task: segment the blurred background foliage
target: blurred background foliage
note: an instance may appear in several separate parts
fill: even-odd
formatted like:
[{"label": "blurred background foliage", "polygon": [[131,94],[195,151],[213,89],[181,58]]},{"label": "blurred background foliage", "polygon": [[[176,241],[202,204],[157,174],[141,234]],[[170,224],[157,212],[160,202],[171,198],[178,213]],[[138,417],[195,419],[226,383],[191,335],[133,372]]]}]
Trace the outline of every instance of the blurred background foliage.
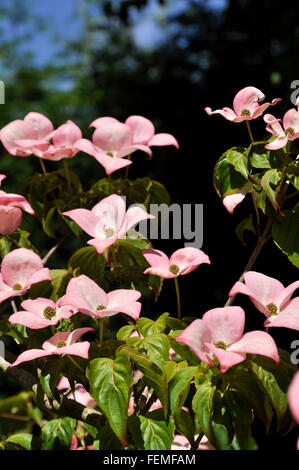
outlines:
[{"label": "blurred background foliage", "polygon": [[[38,111],[48,116],[57,127],[69,118],[79,124],[86,138],[92,136],[88,125],[97,117],[108,115],[123,120],[129,115],[140,114],[152,120],[158,132],[169,132],[176,136],[180,145],[179,152],[172,148],[156,148],[151,162],[140,153],[134,154],[129,178],[147,176],[162,182],[171,194],[172,202],[204,204],[204,250],[211,258],[211,266],[203,266],[192,274],[181,278],[183,307],[188,315],[201,316],[206,310],[224,304],[229,290],[241,273],[255,243],[253,234],[247,235],[246,246],[242,246],[235,234],[235,226],[252,210],[250,201],[245,201],[232,217],[227,213],[212,186],[213,167],[221,154],[232,145],[250,145],[245,125],[231,123],[218,116],[209,118],[204,111],[205,106],[216,108],[230,106],[237,91],[246,86],[255,86],[265,92],[267,101],[280,96],[285,100],[272,111],[279,118],[290,106],[291,82],[298,79],[299,22],[294,3],[277,0],[85,0],[72,1],[1,0],[0,13],[0,77],[6,85],[6,104],[1,106],[0,124],[1,128],[13,119],[22,119],[29,111]],[[8,175],[2,189],[22,192],[27,178],[40,168],[36,157],[22,158],[12,157],[1,149],[0,172]],[[298,273],[281,252],[268,244],[255,266],[256,270],[280,279],[286,284],[298,279]],[[78,173],[85,191],[105,175],[102,168],[91,156],[80,154],[69,161],[70,168]],[[174,287],[170,285],[163,290],[155,309],[160,312],[175,310]],[[66,241],[51,260],[51,267],[62,267],[74,246]],[[159,240],[153,245],[169,253],[183,245],[181,240]],[[248,304],[247,326],[262,328],[262,317]],[[45,250],[53,245],[53,239],[37,237],[39,227],[25,218],[24,228],[31,228]],[[295,333],[280,330],[272,334],[288,350]],[[262,119],[253,122],[253,134],[260,139],[266,134]],[[45,162],[49,171],[61,168],[63,164]]]}]

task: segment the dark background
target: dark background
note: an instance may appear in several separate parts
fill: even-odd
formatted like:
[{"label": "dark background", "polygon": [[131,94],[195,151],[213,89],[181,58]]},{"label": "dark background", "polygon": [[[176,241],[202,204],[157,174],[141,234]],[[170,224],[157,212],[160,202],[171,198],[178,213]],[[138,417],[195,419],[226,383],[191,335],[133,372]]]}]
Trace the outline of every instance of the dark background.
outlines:
[{"label": "dark background", "polygon": [[[158,132],[169,132],[176,136],[180,145],[179,152],[171,147],[154,149],[152,161],[140,153],[135,153],[130,171],[131,178],[148,175],[163,183],[171,194],[172,202],[204,204],[204,243],[202,249],[210,256],[211,266],[204,265],[190,275],[181,277],[183,314],[201,317],[208,309],[223,305],[232,286],[241,274],[255,243],[253,235],[247,235],[245,247],[235,236],[235,226],[253,210],[249,198],[231,216],[224,208],[212,185],[213,167],[226,148],[237,145],[250,145],[245,123],[231,123],[218,116],[208,117],[204,111],[206,105],[214,109],[232,105],[233,96],[244,86],[255,86],[264,92],[267,101],[280,96],[284,101],[270,111],[279,118],[290,107],[291,81],[298,79],[299,13],[298,2],[260,0],[210,1],[188,0],[178,3],[183,6],[176,9],[175,2],[138,0],[110,1],[85,1],[76,3],[63,30],[58,32],[45,13],[51,3],[54,9],[57,2],[43,1],[40,13],[32,10],[32,2],[2,0],[0,10],[0,63],[6,90],[6,104],[1,107],[0,126],[14,119],[21,118],[30,111],[38,111],[48,116],[56,126],[71,118],[81,127],[86,138],[91,135],[87,125],[97,117],[109,115],[124,121],[128,115],[140,114],[152,120]],[[270,240],[253,268],[288,284],[298,279],[297,270]],[[0,172],[8,175],[4,189],[22,190],[22,183],[35,170],[40,171],[36,158],[23,159],[10,156],[2,152],[0,159]],[[70,167],[78,171],[86,189],[105,175],[93,157],[79,155],[70,161]],[[133,29],[154,2],[158,8],[145,47],[138,44]],[[166,311],[176,312],[174,286],[166,280],[164,289],[154,309],[156,314]],[[246,309],[246,329],[262,328],[263,316],[241,295],[236,303]],[[49,60],[42,62],[43,43],[38,40],[43,32],[51,32],[56,51]],[[279,329],[271,332],[280,347],[290,350],[290,342],[298,336],[294,331]],[[183,245],[180,240],[154,242],[155,247],[164,250],[168,255]],[[259,141],[266,134],[263,119],[252,121],[253,135]],[[64,262],[70,253],[66,242],[52,260],[53,266]],[[296,432],[277,441],[279,446],[294,449]],[[274,431],[263,447],[275,446]],[[49,170],[61,165],[46,162]],[[45,239],[45,250],[53,241]],[[156,39],[159,26],[162,40]],[[76,34],[69,33],[76,28]]]}]

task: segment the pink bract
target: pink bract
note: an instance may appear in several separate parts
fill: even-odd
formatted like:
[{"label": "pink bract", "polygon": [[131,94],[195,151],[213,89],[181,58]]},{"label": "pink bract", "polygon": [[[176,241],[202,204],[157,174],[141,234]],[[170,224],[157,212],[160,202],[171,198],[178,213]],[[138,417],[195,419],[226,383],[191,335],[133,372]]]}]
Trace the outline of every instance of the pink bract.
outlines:
[{"label": "pink bract", "polygon": [[[132,139],[134,145],[142,145],[150,147],[153,146],[165,146],[174,145],[178,150],[179,146],[178,143],[174,136],[167,133],[163,133],[155,134],[155,128],[151,121],[143,116],[137,115],[132,115],[127,118],[124,124],[129,127],[131,131]],[[98,129],[109,123],[115,123],[119,122],[115,118],[107,117],[103,117],[97,119],[90,124],[90,128],[91,127]]]},{"label": "pink bract", "polygon": [[288,390],[288,400],[290,409],[297,423],[299,424],[299,372],[297,372],[294,376]]},{"label": "pink bract", "polygon": [[60,300],[60,305],[71,305],[84,314],[97,318],[102,318],[114,315],[118,313],[123,313],[129,316],[135,320],[139,318],[141,307],[141,303],[136,301],[141,297],[141,293],[135,290],[119,289],[106,294],[104,290],[99,287],[93,280],[84,275],[73,278],[68,284],[65,296]]},{"label": "pink bract", "polygon": [[59,127],[50,135],[53,140],[53,145],[50,145],[48,149],[43,153],[41,157],[45,159],[54,161],[58,161],[64,158],[71,158],[77,154],[79,150],[75,147],[75,143],[82,137],[82,133],[79,127],[72,121],[68,120],[65,124],[63,124]]},{"label": "pink bract", "polygon": [[134,145],[132,135],[129,127],[119,122],[108,122],[94,131],[92,138],[92,142],[86,139],[80,139],[75,143],[75,148],[88,154],[93,156],[104,168],[107,175],[108,175],[133,163],[129,160],[122,158],[127,156],[137,150],[141,150],[151,155],[150,149],[146,146]]},{"label": "pink bract", "polygon": [[[0,191],[0,234],[5,236],[11,234],[18,228],[22,221],[22,209],[30,214],[35,214],[32,208],[28,202],[23,196],[16,194],[7,193],[1,190]],[[5,175],[0,175],[0,186],[2,180],[7,177]]]},{"label": "pink bract", "polygon": [[214,355],[220,363],[220,371],[223,373],[233,366],[245,360],[245,353],[262,355],[271,358],[276,362],[279,362],[279,357],[276,345],[272,337],[267,333],[260,331],[254,331],[243,334],[245,319],[245,314],[242,308],[238,307],[225,307],[210,310],[204,314],[202,319],[195,320],[174,340],[186,344],[198,356],[201,361],[206,362],[212,366],[214,365]]},{"label": "pink bract", "polygon": [[25,116],[24,120],[15,120],[8,124],[1,130],[0,137],[3,145],[10,154],[22,157],[29,156],[32,154],[41,157],[44,151],[48,150],[49,144],[49,140],[54,129],[50,120],[45,116],[39,113],[31,112]]},{"label": "pink bract", "polygon": [[132,227],[142,220],[155,218],[138,207],[130,207],[126,213],[125,201],[119,196],[114,194],[102,200],[90,211],[86,209],[75,209],[62,214],[69,217],[73,220],[87,233],[93,238],[86,243],[95,246],[97,252],[101,254],[108,247],[115,243],[119,238],[123,238],[128,231]]},{"label": "pink bract", "polygon": [[44,298],[38,298],[33,300],[26,300],[22,302],[23,311],[19,311],[10,316],[9,322],[13,324],[19,324],[32,329],[38,329],[57,324],[62,318],[67,319],[77,312],[74,307],[66,305],[60,307],[60,298],[56,303],[51,300]]},{"label": "pink bract", "polygon": [[250,271],[244,274],[244,282],[237,282],[230,291],[229,296],[241,293],[249,296],[255,307],[267,317],[264,323],[265,327],[285,327],[299,331],[299,297],[289,300],[297,288],[299,288],[299,281],[296,281],[285,288],[281,282],[273,278],[254,271]]},{"label": "pink bract", "polygon": [[91,328],[80,328],[71,332],[60,332],[56,334],[48,340],[44,342],[41,349],[35,349],[24,351],[10,367],[16,366],[22,363],[30,361],[35,359],[52,355],[60,355],[64,354],[73,355],[88,359],[88,354],[90,343],[86,341],[82,342],[76,342],[86,333],[95,330]]},{"label": "pink bract", "polygon": [[282,127],[280,123],[281,120],[276,118],[270,114],[266,114],[264,117],[264,121],[267,123],[266,130],[272,134],[275,138],[272,142],[268,143],[265,147],[270,150],[274,150],[282,148],[289,142],[287,141],[293,141],[299,137],[299,112],[294,107],[286,112],[283,118]]},{"label": "pink bract", "polygon": [[31,250],[23,248],[19,248],[9,253],[4,257],[1,265],[0,282],[0,303],[11,297],[23,295],[32,285],[45,280],[52,280],[49,269],[44,267],[41,258]]},{"label": "pink bract", "polygon": [[[74,393],[70,390],[70,393],[66,395],[73,399],[73,398],[78,402],[89,408],[95,408],[97,405],[96,401],[92,398],[83,385],[79,383],[76,383],[74,389]],[[70,383],[66,377],[62,377],[57,387],[58,390],[63,390],[70,389]]]},{"label": "pink bract", "polygon": [[241,122],[247,120],[252,120],[257,118],[262,115],[269,106],[277,104],[281,99],[279,98],[273,99],[271,103],[268,102],[261,105],[259,103],[265,99],[265,95],[258,89],[254,87],[250,86],[244,88],[237,93],[234,98],[233,103],[233,109],[226,107],[213,111],[210,107],[206,107],[205,110],[208,115],[216,114],[220,114],[226,119],[230,121],[237,122]]},{"label": "pink bract", "polygon": [[201,250],[191,247],[187,247],[178,250],[173,253],[169,259],[166,254],[159,250],[149,249],[151,250],[143,250],[142,253],[151,267],[145,270],[143,274],[150,274],[162,277],[168,279],[189,273],[195,269],[200,265],[204,263],[210,264],[209,257]]}]

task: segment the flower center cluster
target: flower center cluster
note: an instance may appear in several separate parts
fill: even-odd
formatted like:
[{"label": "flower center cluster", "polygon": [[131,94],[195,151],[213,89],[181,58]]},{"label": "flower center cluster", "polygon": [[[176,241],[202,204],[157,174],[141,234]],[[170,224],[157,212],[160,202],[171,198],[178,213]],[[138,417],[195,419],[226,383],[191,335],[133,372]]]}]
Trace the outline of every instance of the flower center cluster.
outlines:
[{"label": "flower center cluster", "polygon": [[105,231],[106,238],[109,238],[114,236],[115,235],[115,231],[111,228],[106,228]]},{"label": "flower center cluster", "polygon": [[215,347],[226,350],[227,349],[227,345],[222,341],[218,341],[215,345]]},{"label": "flower center cluster", "polygon": [[295,131],[294,129],[290,127],[291,128],[287,128],[285,131],[286,136],[287,135],[290,134],[291,136],[295,135]]},{"label": "flower center cluster", "polygon": [[50,320],[56,315],[56,310],[52,307],[48,306],[44,309],[43,314],[45,318],[45,319]]},{"label": "flower center cluster", "polygon": [[171,266],[170,264],[169,270],[172,274],[177,275],[179,273],[180,269],[178,265],[174,264],[172,264]]},{"label": "flower center cluster", "polygon": [[13,290],[17,291],[22,289],[23,287],[21,284],[17,283],[13,286]]},{"label": "flower center cluster", "polygon": [[278,310],[277,306],[273,303],[269,303],[266,307],[271,314],[272,315],[276,315],[278,314]]},{"label": "flower center cluster", "polygon": [[242,110],[240,114],[240,116],[251,116],[251,114],[249,110],[245,108],[245,109]]},{"label": "flower center cluster", "polygon": [[106,152],[106,155],[113,158],[114,156],[112,152]]},{"label": "flower center cluster", "polygon": [[98,311],[102,310],[106,308],[105,306],[101,304],[102,305],[99,305],[96,309],[96,311]]},{"label": "flower center cluster", "polygon": [[56,348],[62,348],[67,346],[65,345],[67,345],[65,341],[60,341],[56,344]]}]

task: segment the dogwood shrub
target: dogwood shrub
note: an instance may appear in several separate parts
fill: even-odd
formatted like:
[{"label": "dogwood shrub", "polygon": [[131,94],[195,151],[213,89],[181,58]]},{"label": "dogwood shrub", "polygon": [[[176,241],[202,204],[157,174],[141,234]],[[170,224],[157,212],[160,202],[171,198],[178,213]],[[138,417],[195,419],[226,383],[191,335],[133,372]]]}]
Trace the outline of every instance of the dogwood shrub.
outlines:
[{"label": "dogwood shrub", "polygon": [[[215,164],[214,186],[226,209],[232,213],[247,195],[252,198],[252,212],[238,225],[236,232],[242,242],[245,229],[256,234],[256,245],[240,279],[231,288],[226,306],[214,305],[199,318],[193,318],[180,305],[179,276],[200,274],[202,264],[210,264],[210,258],[203,250],[183,246],[173,253],[165,253],[154,248],[148,239],[132,229],[140,222],[154,217],[149,213],[151,203],[169,204],[169,196],[164,186],[149,178],[128,179],[129,167],[137,150],[152,158],[153,147],[171,145],[178,149],[178,142],[171,134],[156,133],[152,123],[142,116],[131,116],[123,123],[112,117],[100,117],[90,124],[94,130],[91,141],[82,137],[82,132],[74,122],[67,121],[56,129],[48,118],[35,112],[6,125],[0,135],[3,146],[14,157],[39,159],[42,171],[25,182],[26,195],[18,195],[0,191],[0,252],[1,256],[0,289],[1,314],[0,334],[6,345],[6,357],[0,359],[0,365],[5,374],[19,382],[22,391],[17,395],[0,400],[0,449],[63,449],[67,450],[120,449],[154,450],[173,449],[258,449],[250,428],[256,418],[264,422],[265,433],[275,425],[278,433],[287,433],[298,420],[298,374],[288,352],[281,349],[271,336],[272,327],[299,330],[299,298],[295,295],[299,280],[287,286],[266,274],[253,271],[253,264],[270,237],[295,266],[299,268],[298,205],[295,198],[298,194],[299,180],[296,140],[299,135],[299,111],[294,107],[286,113],[281,127],[280,120],[269,114],[264,115],[268,137],[264,140],[254,138],[249,122],[261,117],[269,106],[277,105],[280,99],[263,104],[264,94],[252,86],[237,92],[233,102],[233,109],[205,110],[210,115],[217,113],[235,124],[245,122],[251,144],[227,149]],[[143,299],[151,294],[157,300],[164,282],[175,282],[178,310],[152,318],[143,314]],[[86,159],[92,156],[105,170],[107,177],[84,189],[78,175],[68,169],[68,158]],[[22,211],[36,218],[43,233],[56,242],[44,258],[30,240],[30,234],[21,229]],[[73,253],[62,268],[52,269],[47,268],[48,261],[64,240],[81,239],[82,247]],[[246,311],[235,303],[243,299],[238,294],[248,296],[261,315],[260,329],[246,332]],[[122,317],[122,327],[114,328],[113,316]],[[57,169],[47,172],[47,160],[57,163]],[[129,209],[121,196],[126,196]],[[117,170],[120,176],[110,177]]]}]

